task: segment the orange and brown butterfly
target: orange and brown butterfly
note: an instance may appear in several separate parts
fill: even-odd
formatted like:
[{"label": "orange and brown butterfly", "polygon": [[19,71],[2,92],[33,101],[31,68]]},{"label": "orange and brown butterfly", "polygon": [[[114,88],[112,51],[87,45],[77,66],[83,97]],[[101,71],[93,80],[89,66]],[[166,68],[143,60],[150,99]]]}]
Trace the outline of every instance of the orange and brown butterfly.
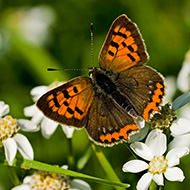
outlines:
[{"label": "orange and brown butterfly", "polygon": [[115,20],[111,26],[99,56],[99,62],[100,68],[92,67],[89,68],[89,77],[83,76],[76,77],[68,82],[49,91],[40,97],[37,103],[37,107],[49,118],[60,123],[79,128],[85,127],[86,130],[91,140],[100,145],[107,146],[111,146],[122,141],[130,141],[130,135],[139,131],[139,127],[137,125],[137,120],[139,117],[148,121],[152,113],[159,110],[159,106],[165,94],[165,89],[164,78],[157,71],[150,67],[145,65],[148,59],[148,54],[146,51],[145,45],[137,26],[124,14],[115,19]]}]

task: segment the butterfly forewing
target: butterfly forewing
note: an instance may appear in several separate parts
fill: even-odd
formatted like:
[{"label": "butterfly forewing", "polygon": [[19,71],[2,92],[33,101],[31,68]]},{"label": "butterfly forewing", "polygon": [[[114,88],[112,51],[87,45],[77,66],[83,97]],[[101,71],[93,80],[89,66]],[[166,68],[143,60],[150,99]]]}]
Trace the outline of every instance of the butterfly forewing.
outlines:
[{"label": "butterfly forewing", "polygon": [[133,65],[145,63],[148,59],[148,55],[142,38],[140,33],[136,25],[125,15],[121,15],[114,21],[109,31],[101,51],[100,50],[99,61],[101,69],[118,71],[119,72],[133,66]]},{"label": "butterfly forewing", "polygon": [[93,98],[94,93],[92,87],[91,79],[87,77],[76,77],[70,81],[45,93],[37,102],[37,106],[47,117],[63,124],[71,125],[77,127],[83,127],[86,121],[86,116],[88,112],[88,110],[91,105]]}]

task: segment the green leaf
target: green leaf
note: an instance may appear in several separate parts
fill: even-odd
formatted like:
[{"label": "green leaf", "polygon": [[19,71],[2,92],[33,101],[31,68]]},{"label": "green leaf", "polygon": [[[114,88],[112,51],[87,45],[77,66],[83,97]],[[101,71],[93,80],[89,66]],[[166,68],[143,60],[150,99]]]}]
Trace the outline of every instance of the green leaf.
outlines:
[{"label": "green leaf", "polygon": [[[100,148],[92,144],[92,147],[101,165],[109,178],[110,179],[115,181],[121,183],[120,179],[119,178],[115,172],[107,159],[103,153],[100,149]],[[116,189],[119,190],[124,190],[126,187],[125,188],[117,186]],[[129,183],[128,186],[129,187],[130,187]]]},{"label": "green leaf", "polygon": [[[127,188],[130,186],[127,184],[115,181],[107,180],[95,177],[77,172],[70,170],[65,169],[56,167],[49,164],[44,163],[37,161],[24,159],[16,158],[14,161],[13,166],[23,168],[30,168],[39,170],[44,171],[48,171],[65,175],[70,176],[75,178],[79,178],[96,183],[98,183],[106,185],[114,186],[115,188],[120,187]],[[0,163],[5,164],[3,165],[8,165],[8,161],[7,163],[6,158],[5,160],[1,154],[0,159]]]},{"label": "green leaf", "polygon": [[190,93],[188,92],[186,93],[185,93],[175,99],[172,105],[172,109],[175,111],[182,107],[188,103],[190,102]]}]

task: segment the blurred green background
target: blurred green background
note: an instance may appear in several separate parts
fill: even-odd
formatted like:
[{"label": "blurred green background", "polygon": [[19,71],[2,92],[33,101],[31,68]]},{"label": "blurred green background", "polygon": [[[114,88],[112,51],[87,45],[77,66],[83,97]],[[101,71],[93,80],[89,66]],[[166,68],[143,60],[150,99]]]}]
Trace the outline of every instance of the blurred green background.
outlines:
[{"label": "blurred green background", "polygon": [[[126,14],[131,20],[137,24],[145,41],[150,58],[148,64],[159,71],[165,76],[172,75],[177,76],[183,62],[185,53],[189,49],[190,43],[190,0],[154,0],[156,1],[148,0],[144,1],[136,0],[85,0],[81,1],[75,0],[30,0],[4,1],[0,0],[0,99],[11,106],[10,114],[16,118],[24,118],[23,108],[33,104],[30,92],[31,88],[41,85],[48,85],[55,80],[65,81],[79,75],[84,75],[88,76],[88,66],[92,66],[90,32],[90,23],[94,23],[94,58],[95,66],[98,66],[98,54],[112,21],[121,14]],[[32,133],[24,133],[30,141],[34,149],[35,155],[35,159],[46,163],[63,165],[67,163],[68,146],[68,142],[60,127],[48,141],[42,137],[40,132]],[[131,184],[131,189],[135,189],[137,181],[141,175],[123,173],[121,169],[124,163],[127,162],[131,154],[124,144],[120,144],[111,148],[102,148],[109,161],[122,181]],[[79,131],[75,131],[73,139],[73,150],[76,160],[81,157],[89,143],[88,138],[84,130]],[[87,165],[80,172],[104,178],[108,178],[102,169],[95,155],[93,153]],[[186,177],[183,183],[173,182],[166,182],[166,189],[176,189],[189,187],[190,181],[189,159],[185,157],[182,161],[181,167],[184,172]],[[0,190],[7,190],[12,188],[13,184],[9,176],[7,167],[0,165]],[[93,189],[104,190],[110,190],[114,188],[90,183]],[[46,72],[47,67],[72,69],[68,71]],[[20,179],[24,178],[28,171],[18,169]]]}]

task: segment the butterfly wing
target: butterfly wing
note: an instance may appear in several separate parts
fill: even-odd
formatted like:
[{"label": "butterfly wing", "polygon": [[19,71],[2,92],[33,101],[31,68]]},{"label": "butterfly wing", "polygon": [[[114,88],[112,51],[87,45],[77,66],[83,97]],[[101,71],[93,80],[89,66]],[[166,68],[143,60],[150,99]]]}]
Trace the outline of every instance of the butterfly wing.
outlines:
[{"label": "butterfly wing", "polygon": [[96,143],[105,146],[111,146],[121,141],[129,141],[129,136],[134,133],[138,131],[139,131],[139,129],[135,122],[133,118],[122,109],[119,105],[114,102],[112,98],[111,98],[106,95],[103,95],[99,96],[95,96],[93,100],[92,104],[89,110],[88,119],[85,127],[91,139]]},{"label": "butterfly wing", "polygon": [[135,23],[131,22],[131,21],[126,15],[122,15],[115,19],[115,20],[111,26],[103,46],[100,52],[99,59],[99,63],[101,68],[105,70],[113,70],[119,72],[137,64],[139,65],[144,63],[148,60],[148,56],[143,40],[139,31]]},{"label": "butterfly wing", "polygon": [[94,94],[92,86],[91,79],[88,77],[76,77],[68,82],[49,91],[40,97],[38,101],[37,102],[37,106],[43,113],[45,115],[51,119],[60,123],[77,127],[83,127],[86,121],[88,110],[91,105],[93,98]]},{"label": "butterfly wing", "polygon": [[145,65],[141,65],[143,66],[135,66],[128,69],[122,72],[118,75],[117,74],[116,80],[117,86],[119,90],[128,101],[132,104],[138,115],[142,117],[146,120],[148,120],[150,116],[151,113],[155,111],[159,111],[159,106],[163,99],[165,94],[165,85],[164,80],[161,74],[160,74],[155,70]]}]

